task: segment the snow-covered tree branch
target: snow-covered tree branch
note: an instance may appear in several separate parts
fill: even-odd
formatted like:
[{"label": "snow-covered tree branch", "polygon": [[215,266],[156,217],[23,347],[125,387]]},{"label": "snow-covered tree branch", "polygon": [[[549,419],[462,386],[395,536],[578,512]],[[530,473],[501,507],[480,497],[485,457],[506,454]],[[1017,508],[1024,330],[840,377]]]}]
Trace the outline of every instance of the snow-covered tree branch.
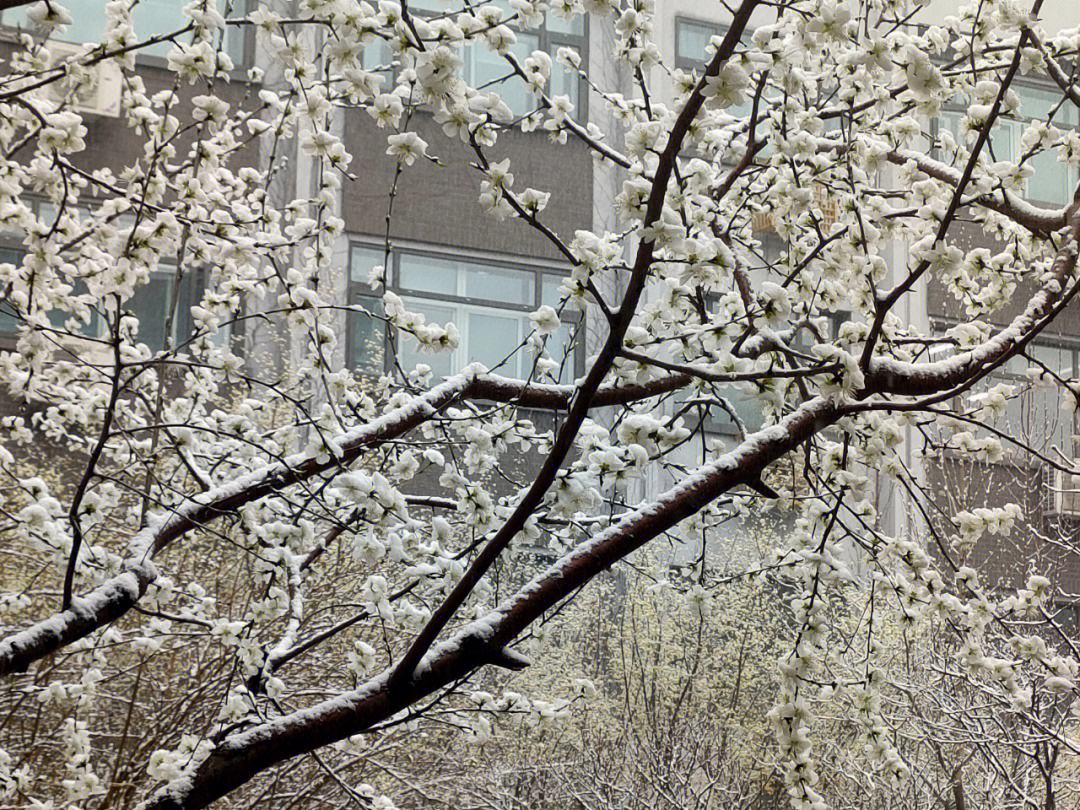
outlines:
[{"label": "snow-covered tree branch", "polygon": [[[1034,523],[1005,489],[996,503],[965,503],[935,484],[936,464],[1013,465],[1073,480],[1072,413],[1080,399],[1080,373],[1035,351],[1076,312],[1080,242],[1080,13],[1064,32],[1043,27],[1041,1],[981,0],[929,25],[922,5],[899,0],[740,0],[694,66],[667,57],[657,31],[664,4],[650,0],[510,0],[500,3],[303,0],[297,4],[190,1],[171,26],[143,28],[139,2],[109,1],[96,42],[65,42],[80,6],[47,0],[0,18],[0,228],[17,234],[0,260],[0,472],[4,589],[0,596],[0,797],[13,806],[195,808],[263,786],[270,797],[302,766],[358,807],[393,806],[347,774],[366,760],[357,742],[433,722],[479,737],[521,715],[543,722],[596,694],[590,684],[558,704],[514,692],[497,699],[480,687],[546,665],[545,636],[583,591],[640,563],[689,571],[684,587],[699,616],[696,657],[672,710],[693,704],[708,610],[722,613],[729,583],[761,582],[783,608],[771,711],[746,726],[770,728],[777,774],[793,807],[858,806],[844,786],[855,774],[905,807],[976,795],[964,775],[975,760],[990,774],[986,795],[1021,806],[1051,807],[1076,773],[1079,650],[1057,614],[1080,543],[1032,528],[1018,579],[980,583],[981,541]],[[544,258],[507,345],[464,340],[465,321],[494,311],[465,286],[443,289],[444,306],[411,294],[402,277],[398,223],[411,174],[458,178],[431,229],[468,198],[498,243],[527,245]],[[566,190],[522,170],[505,145],[525,136],[570,161],[582,156],[615,185],[588,222],[573,217]],[[1049,389],[1067,406],[1066,443],[1008,421],[1009,408]],[[365,249],[382,257],[359,278],[344,208],[350,193],[364,200]],[[140,688],[186,695],[142,738]],[[386,184],[383,192],[347,147],[357,132],[374,133]],[[1031,202],[1033,182],[1067,177],[1068,200]],[[931,289],[954,313],[933,323],[912,314]],[[749,554],[739,541],[769,523],[768,546]],[[1039,79],[1041,110],[1023,109],[1022,87]],[[613,51],[582,60],[581,45],[604,37]],[[1016,363],[1030,365],[1025,381],[998,381]],[[1021,780],[1002,761],[1027,756]]]}]

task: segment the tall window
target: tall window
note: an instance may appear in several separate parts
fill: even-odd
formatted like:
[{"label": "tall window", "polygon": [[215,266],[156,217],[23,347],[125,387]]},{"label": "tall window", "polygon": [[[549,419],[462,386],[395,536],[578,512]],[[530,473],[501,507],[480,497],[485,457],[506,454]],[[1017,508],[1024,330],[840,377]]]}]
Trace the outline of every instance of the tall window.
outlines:
[{"label": "tall window", "polygon": [[[185,28],[189,21],[181,11],[190,0],[138,0],[131,15],[135,32],[141,41],[160,34]],[[63,0],[62,4],[71,14],[73,21],[56,39],[79,43],[100,41],[106,28],[105,0]],[[237,66],[244,64],[247,26],[226,26],[224,48]],[[0,24],[16,27],[28,28],[27,6],[0,12]],[[247,11],[250,0],[218,0],[218,6],[227,17],[244,15]],[[172,42],[166,41],[141,49],[140,54],[164,58],[173,47]]]},{"label": "tall window", "polygon": [[[431,367],[436,378],[452,374],[469,363],[480,362],[501,375],[525,378],[532,373],[535,356],[530,348],[522,345],[532,330],[528,315],[543,303],[558,308],[561,274],[540,268],[412,250],[393,251],[386,276],[387,287],[400,294],[409,310],[423,314],[428,322],[442,325],[453,321],[460,334],[460,346],[451,352],[421,353],[416,340],[407,334],[399,335],[398,360],[407,372],[421,362]],[[353,245],[350,260],[350,301],[374,314],[351,312],[348,337],[350,364],[368,373],[380,373],[386,365],[386,331],[377,316],[381,314],[381,300],[368,284],[370,268],[383,264],[383,250],[363,245]],[[566,312],[561,328],[547,339],[546,354],[559,365],[550,375],[559,382],[571,382],[578,370],[578,355],[571,339],[577,320],[573,313]]]},{"label": "tall window", "polygon": [[[989,147],[994,159],[1016,161],[1023,157],[1021,140],[1025,130],[1032,121],[1050,122],[1060,130],[1075,129],[1080,125],[1080,110],[1067,101],[1061,105],[1062,95],[1056,88],[1042,88],[1018,83],[1012,89],[1020,96],[1021,105],[1017,114],[1007,117],[1000,117],[991,133]],[[1038,152],[1026,162],[1035,173],[1027,180],[1026,197],[1036,202],[1058,205],[1064,205],[1070,202],[1080,176],[1078,168],[1058,161],[1056,147]],[[957,143],[964,144],[966,136],[961,130],[965,114],[963,100],[957,100],[957,107],[942,112],[938,121],[938,131],[950,131]]]},{"label": "tall window", "polygon": [[[585,110],[579,109],[582,81],[578,73],[559,64],[556,58],[560,48],[570,48],[585,62],[587,43],[584,16],[578,15],[569,21],[550,11],[539,29],[525,29],[510,23],[518,39],[510,51],[520,62],[536,50],[547,52],[552,59],[551,76],[546,91],[549,96],[566,95],[575,106],[575,117],[581,121],[585,116]],[[463,62],[462,77],[468,84],[481,90],[496,92],[517,117],[536,110],[536,101],[520,78],[515,75],[505,59],[482,43],[465,46],[461,54]],[[435,16],[451,11],[459,11],[466,5],[460,0],[415,0],[409,3],[410,12]],[[389,47],[383,40],[377,40],[364,47],[364,67],[370,69],[389,66],[394,58]],[[497,0],[493,4],[500,8],[506,17],[517,13],[506,0]]]},{"label": "tall window", "polygon": [[1056,445],[1067,455],[1073,454],[1073,419],[1070,410],[1062,409],[1063,393],[1059,383],[1054,380],[1052,374],[1066,381],[1076,374],[1078,346],[1073,343],[1056,342],[1048,338],[1031,342],[1025,350],[1032,360],[1019,356],[1012,357],[995,373],[993,382],[1011,383],[1023,389],[1022,395],[1010,402],[1004,417],[1006,430],[1017,433],[1035,447],[1043,449]]},{"label": "tall window", "polygon": [[191,308],[200,302],[205,284],[204,273],[200,271],[185,273],[177,287],[175,266],[162,263],[145,285],[138,288],[125,307],[139,319],[138,340],[156,352],[165,348],[166,329],[170,312],[174,312],[170,335],[173,347],[179,347],[194,335],[194,323],[191,317]]}]

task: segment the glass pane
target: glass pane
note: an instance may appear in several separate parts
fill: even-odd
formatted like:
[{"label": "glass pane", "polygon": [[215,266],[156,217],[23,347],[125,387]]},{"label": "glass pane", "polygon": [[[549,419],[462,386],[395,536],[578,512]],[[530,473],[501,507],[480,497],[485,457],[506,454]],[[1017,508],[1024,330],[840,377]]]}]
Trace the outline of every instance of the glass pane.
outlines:
[{"label": "glass pane", "polygon": [[[17,331],[20,321],[12,309],[8,307],[6,301],[0,300],[0,333],[12,333]],[[21,249],[0,247],[0,263],[20,265],[24,253]]]},{"label": "glass pane", "polygon": [[[464,80],[481,91],[495,91],[516,116],[524,115],[535,108],[535,101],[519,77],[511,76],[512,70],[504,58],[484,45],[478,44],[467,47],[463,52],[464,64]],[[516,43],[510,50],[521,62],[538,47],[539,40],[535,35],[518,33]]]},{"label": "glass pane", "polygon": [[[246,45],[248,33],[251,29],[247,26],[227,26],[224,32],[222,50],[229,55],[235,66],[247,65]],[[241,17],[254,8],[254,3],[249,4],[249,0],[219,0],[218,5],[226,19]]]},{"label": "glass pane", "polygon": [[[21,242],[25,235],[24,230],[14,225],[0,221],[0,240],[7,242]],[[5,248],[0,248],[1,251]]]},{"label": "glass pane", "polygon": [[[1073,353],[1071,349],[1059,346],[1039,344],[1033,344],[1028,347],[1028,353],[1041,364],[1067,378],[1072,375]],[[1036,364],[1035,368],[1042,368]]]},{"label": "glass pane", "polygon": [[484,265],[474,265],[465,269],[465,295],[474,298],[503,303],[513,303],[531,306],[534,301],[534,289],[535,277],[533,273],[495,268]]},{"label": "glass pane", "polygon": [[561,295],[560,288],[564,279],[561,275],[544,274],[542,280],[541,303],[551,306],[557,309],[561,303]]},{"label": "glass pane", "polygon": [[1016,377],[1020,377],[1025,375],[1030,365],[1028,361],[1025,357],[1018,355],[1013,355],[999,368],[1002,373]]},{"label": "glass pane", "polygon": [[[377,375],[383,373],[385,350],[385,330],[383,322],[372,316],[358,312],[350,312],[348,328],[349,332],[349,364],[362,373]],[[383,311],[382,300],[374,297],[361,296],[354,298],[354,302],[375,314],[381,315]]]},{"label": "glass pane", "polygon": [[[475,5],[493,5],[502,11],[504,20],[517,12],[508,0],[490,0],[490,2],[484,3],[475,3]],[[466,5],[471,4],[462,0],[457,0],[457,3],[448,3],[454,6],[459,10]],[[428,0],[428,2],[438,2],[438,0]],[[443,3],[447,3],[449,0],[442,0]]]},{"label": "glass pane", "polygon": [[1018,407],[1013,409],[1011,415],[1018,410],[1018,421],[1008,427],[1018,432],[1017,438],[1038,448],[1046,448],[1055,445],[1064,450],[1071,449],[1071,419],[1060,406],[1060,392],[1055,388],[1037,387],[1026,391],[1017,399]]},{"label": "glass pane", "polygon": [[[940,133],[949,132],[956,143],[962,146],[965,144],[965,138],[961,130],[961,122],[963,118],[963,114],[955,111],[943,111],[939,116],[937,120],[937,132],[939,136],[939,145],[940,143]],[[942,150],[938,147],[936,157],[947,160],[951,158],[952,154],[946,155],[942,154]]]},{"label": "glass pane", "polygon": [[[185,3],[178,0],[140,0],[133,13],[135,30],[138,37],[144,39],[166,32],[186,27],[187,19],[181,11]],[[167,55],[173,46],[171,42],[163,42],[145,49],[141,52],[161,56]],[[179,43],[183,44],[190,41],[190,34],[178,38]],[[77,23],[73,28],[73,32],[78,29]],[[99,9],[105,4],[97,3]]]},{"label": "glass pane", "polygon": [[6,301],[0,301],[0,333],[7,334],[16,333],[21,322],[15,313]]},{"label": "glass pane", "polygon": [[[764,423],[764,413],[760,402],[754,394],[740,391],[733,385],[716,385],[715,394],[725,398],[742,420],[748,434],[760,430]],[[725,408],[718,403],[709,403],[702,405],[708,408],[705,422],[707,430],[733,434],[737,432],[735,424]],[[677,401],[683,403],[689,399],[710,400],[714,389],[706,388],[699,394],[692,394],[687,388],[678,394]],[[699,408],[696,404],[686,415],[691,419],[696,419],[699,414]]]},{"label": "glass pane", "polygon": [[521,354],[517,354],[504,363],[507,357],[517,349],[521,339],[522,317],[513,315],[497,315],[492,313],[470,312],[468,316],[468,329],[467,362],[481,362],[491,370],[512,376],[520,376]]},{"label": "glass pane", "polygon": [[458,295],[458,277],[460,266],[456,261],[415,254],[402,254],[399,261],[399,274],[398,285],[403,288],[418,291],[446,295]]},{"label": "glass pane", "polygon": [[352,246],[350,254],[350,277],[352,282],[368,285],[369,281],[369,275],[373,267],[384,264],[385,250],[362,246]]},{"label": "glass pane", "polygon": [[1018,156],[1016,152],[1015,124],[1008,122],[997,122],[991,132],[990,143],[994,159],[998,161],[1009,160],[1015,160]]},{"label": "glass pane", "polygon": [[177,304],[175,314],[175,324],[173,329],[174,341],[174,346],[180,346],[188,342],[193,336],[195,327],[191,312],[192,307],[200,304],[203,296],[205,285],[205,274],[201,271],[187,270],[181,279]]},{"label": "glass pane", "polygon": [[172,274],[154,273],[148,283],[138,289],[126,304],[126,309],[139,319],[138,340],[146,344],[151,350],[156,351],[163,349],[165,344],[165,326],[170,308],[174,279]]},{"label": "glass pane", "polygon": [[1068,165],[1057,160],[1057,149],[1050,149],[1037,154],[1028,163],[1035,172],[1028,180],[1028,195],[1032,200],[1063,205],[1071,201],[1073,192],[1072,172]]},{"label": "glass pane", "polygon": [[[99,41],[105,33],[105,3],[100,0],[66,0],[62,4],[69,12],[74,22],[58,38],[66,41],[81,42]],[[29,27],[27,16],[28,7],[24,6],[4,12],[3,20],[6,25]],[[136,30],[139,34],[138,27],[136,21]],[[180,6],[176,6],[178,14]]]},{"label": "glass pane", "polygon": [[[435,380],[450,375],[455,369],[455,358],[456,352],[422,353],[418,351],[418,343],[410,334],[399,333],[398,353],[401,366],[408,373],[418,364],[422,363],[431,367]],[[457,312],[454,308],[434,305],[408,298],[405,303],[409,311],[416,312],[424,315],[428,323],[435,323],[445,327],[447,322],[458,322]]]},{"label": "glass pane", "polygon": [[[133,22],[136,34],[140,40],[182,29],[189,23],[182,11],[188,0],[139,0],[133,11]],[[63,0],[62,4],[71,14],[73,21],[58,39],[79,43],[100,41],[104,34],[106,20],[103,0]],[[237,64],[242,63],[244,34],[242,28],[228,27],[226,34],[225,49]],[[3,22],[8,25],[27,27],[26,6],[3,13]],[[166,41],[143,49],[140,53],[166,56],[173,46],[171,42]],[[221,0],[218,7],[233,17],[241,12],[243,0],[234,0],[230,3]],[[180,38],[180,42],[190,41],[190,36]]]},{"label": "glass pane", "polygon": [[555,333],[548,336],[546,346],[546,352],[549,358],[560,365],[550,373],[558,383],[569,383],[573,381],[576,371],[571,340],[571,333],[572,325],[564,322]]},{"label": "glass pane", "polygon": [[755,395],[738,391],[731,391],[727,396],[739,416],[742,420],[748,432],[760,430],[764,423],[764,416],[760,402]]},{"label": "glass pane", "polygon": [[47,316],[50,323],[53,327],[59,330],[63,330],[67,321],[72,317],[69,312],[67,312],[61,309],[53,309],[48,312]]},{"label": "glass pane", "polygon": [[579,88],[581,83],[580,77],[577,71],[568,68],[556,61],[556,55],[560,46],[553,46],[550,51],[552,60],[551,75],[548,91],[548,95],[552,97],[563,95],[567,96],[576,109],[578,105]]},{"label": "glass pane", "polygon": [[393,57],[391,49],[385,40],[377,38],[364,46],[362,53],[362,65],[365,70],[374,70],[381,67],[383,73],[389,73]]},{"label": "glass pane", "polygon": [[549,32],[578,36],[584,36],[585,20],[584,15],[576,14],[568,20],[556,11],[552,10],[547,13],[546,20],[546,27]]},{"label": "glass pane", "polygon": [[[1019,85],[1014,87],[1021,99],[1020,113],[1025,117],[1045,121],[1049,117],[1051,110],[1058,106],[1062,99],[1062,95],[1059,90],[1041,89]],[[1053,123],[1061,126],[1075,126],[1077,109],[1067,102],[1054,114]]]},{"label": "glass pane", "polygon": [[37,219],[39,223],[50,228],[55,224],[59,213],[59,208],[50,202],[46,201],[42,201],[37,207]]},{"label": "glass pane", "polygon": [[684,20],[677,20],[676,25],[676,60],[698,62],[704,61],[706,50],[712,37],[720,33],[720,27],[712,25]]},{"label": "glass pane", "polygon": [[[69,312],[57,309],[48,312],[48,319],[53,327],[60,330],[66,330],[68,321],[74,318],[74,330],[69,334],[78,334],[91,337],[99,335],[99,319],[97,313],[92,311],[88,323],[83,323]],[[84,282],[77,282],[76,287],[76,295],[87,292]]]}]

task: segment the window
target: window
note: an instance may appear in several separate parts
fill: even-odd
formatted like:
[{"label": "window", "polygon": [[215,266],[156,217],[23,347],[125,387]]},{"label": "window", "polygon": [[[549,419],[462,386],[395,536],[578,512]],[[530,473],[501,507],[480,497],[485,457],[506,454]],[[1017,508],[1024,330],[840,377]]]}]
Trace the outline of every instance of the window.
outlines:
[{"label": "window", "polygon": [[[520,62],[537,49],[548,53],[552,60],[551,75],[546,92],[549,96],[566,95],[574,106],[576,119],[584,120],[586,111],[578,108],[583,84],[579,74],[559,64],[557,54],[560,48],[570,48],[584,58],[587,46],[584,16],[578,15],[568,20],[550,11],[540,29],[522,29],[514,26],[517,40],[511,51]],[[511,74],[511,69],[505,59],[482,43],[469,44],[461,51],[463,80],[477,89],[496,92],[516,116],[523,116],[537,109],[536,101],[520,78]],[[390,66],[395,56],[385,41],[378,39],[364,47],[363,65],[368,70]],[[414,13],[435,16],[465,7],[461,0],[416,0],[408,5]],[[493,4],[501,9],[506,17],[517,13],[506,0],[496,0]]]},{"label": "window", "polygon": [[[760,389],[752,382],[738,383],[703,383],[700,394],[680,393],[677,400],[680,404],[697,396],[706,399],[715,395],[724,397],[749,434],[764,428],[766,415],[763,410]],[[711,404],[704,420],[703,427],[708,432],[733,435],[737,433],[736,423],[725,409],[718,404]],[[824,315],[823,338],[836,338],[840,328],[850,317],[847,313],[831,312]],[[801,329],[791,345],[794,350],[807,353],[815,342]],[[696,418],[696,414],[687,414]]]},{"label": "window", "polygon": [[[182,10],[189,0],[139,0],[133,9],[132,20],[136,35],[141,39],[184,28],[189,23]],[[74,20],[57,39],[80,43],[100,41],[106,30],[105,0],[63,0],[63,4]],[[227,26],[224,35],[224,49],[238,67],[246,62],[246,33],[249,26]],[[5,25],[24,28],[28,27],[26,6],[0,12],[0,21]],[[227,17],[245,14],[249,0],[219,0],[218,5]],[[173,47],[171,42],[165,41],[142,49],[139,54],[164,58]]]},{"label": "window", "polygon": [[350,253],[350,270],[348,296],[348,304],[362,306],[367,312],[349,312],[347,327],[347,360],[350,365],[365,374],[376,377],[384,371],[386,350],[386,330],[379,318],[383,313],[382,299],[367,281],[372,268],[383,264],[384,254],[382,250],[353,244]]},{"label": "window", "polygon": [[[165,331],[169,313],[173,310],[174,294],[176,301],[171,333],[173,347],[178,346],[190,339],[195,331],[190,309],[200,301],[205,284],[205,274],[200,271],[188,271],[177,286],[175,264],[162,261],[146,284],[138,288],[123,307],[139,319],[138,340],[146,344],[154,352],[165,348]],[[20,233],[0,228],[0,263],[20,264],[25,254]],[[7,304],[0,290],[0,337],[13,335],[21,325],[21,319]],[[38,200],[33,203],[34,214],[40,221],[51,223],[56,217],[55,208],[49,203]],[[96,312],[81,330],[84,335],[99,335],[105,328],[104,321]],[[69,316],[63,311],[50,312],[50,319],[56,328],[63,329]],[[80,216],[88,216],[88,212],[80,207]],[[118,223],[123,227],[124,219]]]},{"label": "window", "polygon": [[1075,604],[1062,601],[1055,601],[1053,604],[1055,611],[1053,619],[1063,630],[1071,636],[1075,637],[1080,629],[1080,605]]},{"label": "window", "polygon": [[[463,51],[463,78],[465,82],[481,91],[495,90],[511,110],[515,116],[524,116],[536,108],[535,100],[524,82],[517,76],[506,77],[510,69],[505,59],[482,43],[469,44]],[[539,35],[527,33],[518,33],[516,42],[510,50],[520,63],[539,47]],[[558,66],[553,63],[552,68],[553,74]]]},{"label": "window", "polygon": [[707,50],[714,36],[722,36],[727,27],[714,23],[709,23],[681,18],[677,18],[675,25],[675,54],[676,66],[685,70],[699,70],[707,56]]},{"label": "window", "polygon": [[[199,303],[205,283],[203,272],[186,272],[177,288],[175,267],[162,264],[146,284],[138,288],[124,306],[139,319],[138,341],[146,344],[153,352],[164,349],[169,312],[174,312],[171,334],[173,347],[178,347],[190,339],[194,333],[194,325],[191,315],[191,308]],[[176,299],[174,308],[174,294]]]},{"label": "window", "polygon": [[[706,62],[709,57],[708,49],[713,37],[723,37],[728,29],[728,25],[677,17],[675,21],[675,64],[676,68],[699,75],[703,72]],[[752,111],[752,103],[749,99],[742,104],[727,108],[726,112],[737,118],[749,117]],[[742,39],[744,45],[749,43],[751,32],[744,32]]]},{"label": "window", "polygon": [[[386,275],[387,287],[401,295],[409,310],[423,314],[428,322],[443,324],[453,321],[460,334],[460,346],[451,352],[419,353],[417,341],[407,334],[399,335],[398,360],[406,372],[420,363],[430,366],[436,379],[451,374],[471,362],[481,362],[493,371],[507,376],[525,378],[531,376],[535,357],[530,348],[521,346],[533,329],[528,315],[543,303],[558,308],[562,274],[544,269],[413,250],[397,250],[392,253]],[[386,366],[386,333],[378,317],[382,311],[382,300],[367,282],[371,268],[384,263],[383,250],[358,244],[351,248],[349,301],[373,313],[350,312],[348,332],[349,362],[353,367],[370,374],[381,373]],[[577,352],[571,339],[577,320],[573,313],[564,312],[562,327],[547,339],[546,354],[559,365],[550,375],[560,382],[570,382],[578,372]]]},{"label": "window", "polygon": [[[987,423],[992,427],[1044,453],[1050,454],[1050,448],[1057,447],[1068,457],[1074,453],[1073,439],[1074,427],[1070,409],[1063,409],[1063,391],[1060,384],[1047,370],[1060,379],[1067,380],[1077,375],[1080,345],[1047,337],[1029,343],[1024,352],[1033,359],[1018,355],[1013,356],[973,388],[971,394],[977,394],[1002,384],[1015,386],[1015,395],[1008,400],[1003,414]],[[971,426],[964,426],[981,436],[990,436],[992,432]],[[956,401],[955,406],[964,411],[967,402]]]},{"label": "window", "polygon": [[[997,121],[989,139],[989,149],[995,160],[1018,160],[1023,156],[1021,140],[1025,130],[1031,122],[1049,121],[1060,130],[1076,129],[1080,123],[1080,111],[1067,101],[1061,105],[1062,95],[1056,88],[1043,88],[1018,83],[1012,87],[1022,100],[1018,114]],[[1063,206],[1070,202],[1080,177],[1077,167],[1057,161],[1057,148],[1048,148],[1037,153],[1025,161],[1034,173],[1027,181],[1026,196],[1032,201]],[[967,136],[961,131],[965,114],[966,100],[956,99],[954,108],[942,112],[937,123],[937,131],[949,130],[958,144],[964,144]]]},{"label": "window", "polygon": [[1058,377],[1067,380],[1077,373],[1077,346],[1041,340],[1028,344],[1026,352],[1033,360],[1015,355],[996,371],[991,384],[1006,382],[1017,386],[1022,393],[1010,402],[1003,418],[1006,425],[994,425],[1019,436],[1028,443],[1038,448],[1059,447],[1067,456],[1073,453],[1073,421],[1069,411],[1062,409],[1062,389],[1047,369]]},{"label": "window", "polygon": [[[19,321],[17,316],[5,300],[1,300],[0,305],[0,335],[13,333],[18,329]],[[22,261],[23,251],[13,247],[0,246],[0,263],[8,263],[17,265]]]}]

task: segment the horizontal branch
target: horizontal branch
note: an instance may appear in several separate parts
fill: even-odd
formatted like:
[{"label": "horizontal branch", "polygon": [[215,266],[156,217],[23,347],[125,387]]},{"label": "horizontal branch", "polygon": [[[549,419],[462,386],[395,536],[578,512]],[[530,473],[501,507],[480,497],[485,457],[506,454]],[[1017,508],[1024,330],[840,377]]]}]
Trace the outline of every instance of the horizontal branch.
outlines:
[{"label": "horizontal branch", "polygon": [[1073,203],[1068,212],[1071,234],[1056,255],[1051,271],[1038,291],[1034,293],[1023,311],[1004,328],[977,347],[942,360],[925,363],[917,363],[876,356],[871,360],[863,395],[878,393],[908,396],[920,396],[940,393],[962,384],[974,375],[980,376],[1022,349],[1038,332],[1080,289],[1080,285],[1074,285],[1068,295],[1063,297],[1067,281],[1075,274],[1080,247],[1080,204]]},{"label": "horizontal branch", "polygon": [[[455,401],[467,398],[508,403],[523,407],[565,410],[570,406],[576,387],[568,385],[544,385],[492,375],[479,374],[471,367],[403,405],[366,424],[335,437],[337,455],[326,460],[301,452],[194,496],[176,508],[171,517],[151,523],[132,539],[130,552],[121,573],[110,578],[84,596],[74,598],[70,607],[0,641],[0,676],[25,670],[30,664],[74,642],[124,615],[140,600],[157,576],[152,557],[189,532],[263,497],[332,470],[343,468],[369,449],[406,434]],[[601,387],[591,405],[598,407],[631,403],[667,393],[685,385],[690,379],[682,375],[672,375],[643,384]]]},{"label": "horizontal branch", "polygon": [[[1045,236],[1065,226],[1068,220],[1068,208],[1048,209],[1040,208],[1030,204],[1014,193],[1001,189],[1001,200],[984,196],[974,195],[966,201],[977,204],[1008,217],[1034,234]],[[955,188],[961,182],[962,171],[921,153],[909,150],[897,150],[887,154],[888,161],[900,166],[912,162],[923,173],[934,179],[946,183]]]}]

